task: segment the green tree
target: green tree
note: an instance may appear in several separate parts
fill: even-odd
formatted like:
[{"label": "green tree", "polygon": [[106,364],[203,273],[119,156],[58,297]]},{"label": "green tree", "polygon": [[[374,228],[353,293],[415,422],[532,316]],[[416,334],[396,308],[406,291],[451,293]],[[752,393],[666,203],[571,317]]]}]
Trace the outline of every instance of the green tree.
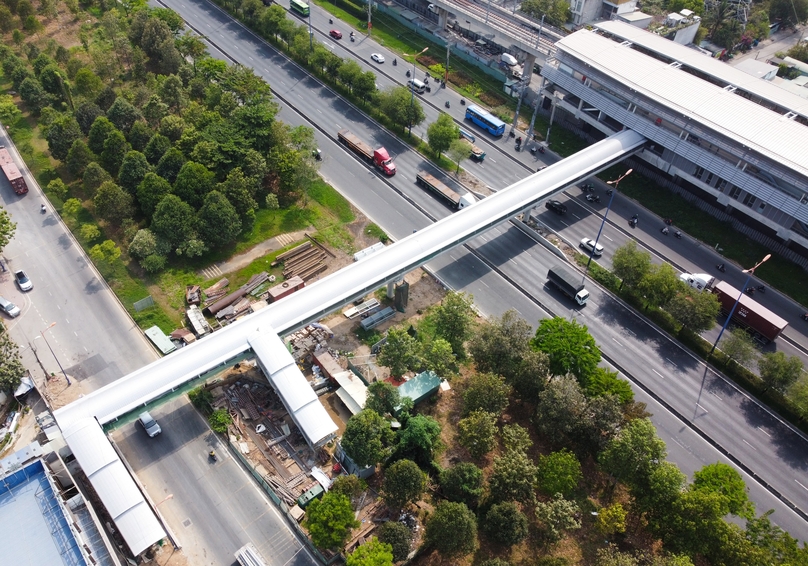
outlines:
[{"label": "green tree", "polygon": [[510,501],[518,501],[528,503],[535,501],[534,484],[536,478],[537,468],[524,452],[512,451],[494,459],[493,471],[489,480],[489,487],[492,499],[497,502]]},{"label": "green tree", "polygon": [[539,433],[546,435],[557,443],[576,441],[584,427],[584,421],[587,417],[587,401],[576,379],[570,375],[555,377],[548,382],[545,388],[538,396],[534,421],[536,429]]},{"label": "green tree", "polygon": [[158,245],[157,238],[151,230],[147,229],[139,229],[129,245],[128,252],[133,258],[143,259],[158,252]]},{"label": "green tree", "polygon": [[808,549],[803,543],[801,547],[796,539],[776,525],[772,525],[769,517],[775,510],[770,510],[759,517],[748,520],[746,524],[746,537],[756,548],[765,553],[763,563],[774,564],[805,564],[808,557]]},{"label": "green tree", "polygon": [[82,133],[78,124],[72,116],[68,115],[61,115],[46,128],[45,135],[51,155],[56,159],[63,161],[67,158],[68,152],[73,144],[82,137]]},{"label": "green tree", "polygon": [[626,512],[620,503],[616,503],[608,507],[602,508],[598,513],[596,523],[599,531],[604,535],[610,537],[617,533],[624,533],[626,529]]},{"label": "green tree", "polygon": [[478,459],[492,450],[496,444],[496,435],[497,431],[496,424],[497,417],[493,414],[480,410],[475,410],[458,422],[458,440],[459,444],[467,449],[473,458]]},{"label": "green tree", "polygon": [[[0,97],[0,122],[9,125],[13,125],[19,118],[22,114],[11,96],[3,93]],[[0,23],[3,22],[2,14],[0,14]]]},{"label": "green tree", "polygon": [[472,146],[467,140],[458,138],[450,142],[450,144],[446,151],[448,158],[457,164],[456,170],[456,174],[459,173],[460,166],[460,162],[470,157],[472,152]]},{"label": "green tree", "polygon": [[354,95],[364,102],[374,99],[377,96],[378,92],[376,85],[376,75],[371,71],[367,71],[357,76],[353,84],[353,91]]},{"label": "green tree", "polygon": [[235,240],[241,230],[241,222],[235,209],[225,196],[217,191],[212,191],[204,198],[204,203],[198,214],[198,226],[199,232],[206,244],[212,247],[219,247],[230,243]]},{"label": "green tree", "polygon": [[12,221],[8,212],[0,205],[0,253],[13,237],[16,231],[16,223]]},{"label": "green tree", "polygon": [[[258,208],[258,203],[254,200],[256,185],[254,180],[245,176],[241,168],[237,167],[229,172],[225,181],[216,185],[216,189],[227,197],[238,213],[245,231],[251,227],[254,221],[255,216],[255,212]],[[197,144],[197,148],[201,144]]]},{"label": "green tree", "polygon": [[113,176],[117,176],[119,170],[125,156],[131,149],[123,133],[116,129],[112,131],[104,142],[104,148],[100,156],[102,166]]},{"label": "green tree", "polygon": [[176,195],[195,208],[199,208],[205,200],[207,196],[214,188],[215,174],[207,169],[204,165],[190,161],[183,164],[176,177],[173,188],[172,193]]},{"label": "green tree", "polygon": [[769,20],[775,22],[779,20],[782,21],[781,27],[794,26],[805,22],[808,18],[808,0],[796,0],[792,1],[780,0],[772,0],[769,4]]},{"label": "green tree", "polygon": [[21,100],[35,113],[40,113],[50,102],[48,94],[42,87],[38,80],[32,77],[28,77],[23,80],[20,85],[19,90]]},{"label": "green tree", "polygon": [[587,396],[592,397],[608,395],[616,395],[623,404],[631,403],[634,398],[634,393],[628,381],[619,378],[617,372],[612,371],[607,368],[597,367],[590,376],[585,387],[585,392]]},{"label": "green tree", "polygon": [[527,429],[517,424],[503,426],[502,433],[502,437],[503,445],[506,451],[517,451],[527,454],[527,452],[533,444]]},{"label": "green tree", "polygon": [[416,415],[408,419],[405,428],[398,432],[398,443],[396,447],[396,456],[411,459],[424,468],[430,466],[436,452],[443,448],[440,438],[441,429],[440,425],[434,418],[424,415]]},{"label": "green tree", "polygon": [[472,508],[476,507],[483,492],[483,477],[482,470],[470,462],[462,462],[440,472],[439,481],[443,495],[451,501],[461,502]]},{"label": "green tree", "polygon": [[389,118],[393,124],[402,127],[402,132],[409,126],[416,126],[424,121],[426,116],[420,102],[412,97],[410,90],[404,86],[396,86],[379,93],[379,108],[382,113]]},{"label": "green tree", "polygon": [[153,172],[147,172],[142,181],[137,188],[137,199],[141,210],[146,218],[151,219],[158,204],[162,198],[171,192],[171,186],[169,182]]},{"label": "green tree", "polygon": [[638,290],[644,297],[648,306],[652,306],[663,307],[668,304],[684,284],[679,280],[676,272],[672,266],[666,262],[662,264],[654,264],[650,267],[648,272],[638,284]]},{"label": "green tree", "polygon": [[713,464],[706,465],[694,473],[693,489],[707,490],[722,495],[726,501],[725,510],[722,515],[729,513],[750,520],[755,517],[755,507],[748,497],[748,488],[739,473],[729,465],[718,462]]},{"label": "green tree", "polygon": [[100,217],[116,225],[120,225],[123,219],[131,217],[133,213],[132,196],[112,181],[105,181],[98,189],[93,199],[94,204],[97,212]]},{"label": "green tree", "polygon": [[387,334],[387,341],[383,346],[377,358],[378,363],[390,368],[391,375],[399,377],[418,364],[420,347],[419,343],[401,327],[391,327]]},{"label": "green tree", "polygon": [[456,358],[452,350],[451,344],[441,338],[435,338],[428,344],[422,347],[421,360],[425,369],[433,372],[440,377],[446,377],[456,372]]},{"label": "green tree", "polygon": [[633,488],[632,493],[638,510],[652,516],[658,516],[662,510],[670,507],[674,500],[680,497],[687,483],[687,478],[675,464],[668,462],[662,462],[652,468],[646,484]]},{"label": "green tree", "polygon": [[[89,135],[95,120],[104,115],[103,111],[93,102],[86,102],[79,105],[75,112],[75,117],[82,131],[85,135]],[[105,132],[102,140],[95,140],[100,143],[100,150],[103,150],[103,140],[106,136]],[[100,136],[101,131],[97,131],[95,135]]]},{"label": "green tree", "polygon": [[150,138],[143,151],[144,154],[151,165],[157,165],[161,159],[171,147],[171,140],[160,134],[155,134]]},{"label": "green tree", "polygon": [[97,162],[91,162],[86,167],[82,178],[84,189],[93,194],[104,182],[113,180],[112,178]]},{"label": "green tree", "polygon": [[657,436],[656,431],[650,420],[646,419],[635,419],[630,422],[615,438],[611,440],[599,457],[600,463],[604,470],[633,489],[638,489],[646,485],[653,469],[663,461],[666,455],[665,443]]},{"label": "green tree", "polygon": [[521,5],[520,10],[538,19],[544,16],[548,23],[560,27],[570,20],[571,15],[569,2],[562,0],[525,0]]},{"label": "green tree", "polygon": [[612,261],[613,271],[616,276],[621,279],[621,289],[624,284],[632,288],[636,287],[648,273],[651,267],[651,256],[649,252],[638,248],[636,241],[630,239],[626,244],[615,250]]},{"label": "green tree", "polygon": [[436,335],[450,343],[453,351],[459,359],[465,359],[465,348],[464,344],[472,335],[475,313],[473,309],[473,297],[467,293],[449,292],[434,311],[433,317]]},{"label": "green tree", "polygon": [[101,92],[104,87],[103,81],[88,67],[81,67],[76,73],[73,82],[75,93],[89,99],[93,99]]},{"label": "green tree", "polygon": [[559,493],[567,497],[573,494],[583,477],[579,460],[572,452],[566,449],[544,455],[540,455],[537,464],[537,486],[544,493],[548,495]]},{"label": "green tree", "polygon": [[389,466],[385,471],[382,487],[382,495],[386,503],[391,507],[398,509],[404,508],[409,504],[418,501],[426,488],[427,478],[415,462],[404,459],[396,462]]},{"label": "green tree", "polygon": [[121,250],[116,246],[114,241],[110,240],[106,240],[102,243],[94,246],[88,252],[91,259],[101,267],[107,267],[111,266],[120,258]]},{"label": "green tree", "polygon": [[366,542],[355,549],[346,559],[346,566],[393,566],[393,558],[392,545],[379,541],[376,537],[372,537],[370,541]]},{"label": "green tree", "polygon": [[350,535],[352,529],[358,527],[360,523],[354,518],[354,513],[350,501],[346,496],[336,493],[326,493],[322,498],[313,500],[307,508],[304,525],[309,531],[313,543],[318,547],[326,549],[338,549],[343,545]]},{"label": "green tree", "polygon": [[797,413],[801,421],[805,420],[808,415],[808,378],[800,378],[789,388],[788,395],[794,407],[795,412]]},{"label": "green tree", "polygon": [[47,192],[51,194],[58,199],[63,201],[67,195],[68,191],[68,188],[60,178],[56,178],[49,182],[46,188]]},{"label": "green tree", "polygon": [[347,59],[340,68],[337,74],[337,77],[340,83],[347,87],[349,91],[352,91],[355,83],[361,75],[363,71],[357,62],[352,59]]},{"label": "green tree", "polygon": [[425,546],[431,548],[448,557],[464,556],[475,552],[478,546],[477,535],[477,519],[465,504],[453,502],[441,502],[427,520],[424,541]]},{"label": "green tree", "polygon": [[186,123],[181,117],[174,115],[170,115],[163,117],[160,121],[160,125],[158,129],[158,132],[173,142],[177,142],[181,138],[187,127]]},{"label": "green tree", "polygon": [[151,172],[151,167],[146,158],[141,152],[132,150],[126,153],[120,167],[118,174],[118,180],[121,186],[131,194],[135,194],[138,187],[144,179],[147,173]]},{"label": "green tree", "polygon": [[135,122],[142,118],[140,111],[125,99],[119,96],[108,110],[106,114],[108,119],[121,131],[125,134],[128,133]]},{"label": "green tree", "polygon": [[512,388],[506,383],[504,378],[492,373],[474,373],[466,381],[462,390],[464,415],[480,409],[496,416],[501,415],[508,405]]},{"label": "green tree", "polygon": [[800,376],[803,370],[803,365],[801,360],[796,356],[787,356],[784,352],[779,351],[765,354],[757,361],[761,379],[767,384],[767,389],[771,387],[778,391],[782,392],[788,389]]},{"label": "green tree", "polygon": [[338,476],[332,483],[329,491],[339,493],[344,495],[353,501],[353,499],[358,497],[366,490],[367,486],[366,482],[355,475],[351,474],[344,474]]},{"label": "green tree", "polygon": [[707,292],[702,292],[687,288],[675,295],[664,309],[686,328],[697,334],[710,330],[715,325],[717,316],[721,308],[720,304],[715,294]]},{"label": "green tree", "polygon": [[82,139],[76,139],[73,143],[67,155],[65,162],[70,173],[75,177],[80,177],[89,163],[93,161],[95,157]]},{"label": "green tree", "polygon": [[401,404],[401,399],[397,388],[389,383],[384,381],[377,381],[369,385],[367,389],[367,396],[364,408],[372,410],[383,416],[387,414],[393,415],[396,408]]},{"label": "green tree", "polygon": [[82,204],[80,200],[76,198],[69,198],[64,204],[62,210],[62,215],[69,218],[76,218],[82,209]]},{"label": "green tree", "polygon": [[556,376],[572,373],[583,385],[601,361],[601,353],[594,340],[588,332],[587,327],[575,321],[568,321],[562,317],[541,320],[531,343],[532,347],[547,354],[549,358],[550,370]]},{"label": "green tree", "polygon": [[394,435],[388,422],[372,410],[365,409],[351,417],[346,425],[346,429],[341,441],[342,446],[348,456],[361,468],[368,466],[374,466],[385,459],[389,454],[389,447],[393,440]]},{"label": "green tree", "polygon": [[185,162],[185,158],[182,153],[178,148],[170,147],[163,155],[160,159],[155,169],[156,173],[170,182],[174,183]]},{"label": "green tree", "polygon": [[724,335],[720,348],[727,357],[728,362],[732,360],[743,366],[748,366],[758,352],[753,338],[745,330],[738,328],[734,328]]},{"label": "green tree", "polygon": [[441,112],[436,121],[429,125],[427,131],[428,143],[431,149],[440,157],[443,152],[447,150],[455,139],[459,139],[459,129],[450,115],[446,113]]},{"label": "green tree", "polygon": [[567,500],[560,494],[556,494],[550,501],[537,503],[535,513],[537,519],[541,525],[543,535],[548,542],[553,543],[558,542],[563,536],[566,531],[578,529],[582,526],[579,518],[580,510],[578,506],[575,502]]},{"label": "green tree", "polygon": [[503,502],[491,506],[485,516],[484,529],[492,539],[501,544],[507,546],[512,546],[521,542],[528,536],[528,519],[515,503],[511,502]]},{"label": "green tree", "polygon": [[100,155],[104,149],[104,144],[111,133],[116,130],[115,126],[104,116],[99,116],[93,121],[88,134],[88,146],[93,153]]},{"label": "green tree", "polygon": [[[22,364],[17,344],[11,338],[8,332],[3,331],[0,335],[0,390],[8,393],[12,392],[20,385],[21,377],[25,375],[25,368]],[[2,214],[4,211],[0,210],[0,227],[2,227]]]},{"label": "green tree", "polygon": [[29,16],[35,13],[33,6],[29,0],[20,0],[17,4],[16,12],[19,17],[22,22]]},{"label": "green tree", "polygon": [[399,562],[404,560],[409,555],[412,543],[413,535],[412,531],[405,525],[396,521],[386,521],[377,527],[377,535],[380,541],[389,544],[391,548],[394,562]]},{"label": "green tree", "polygon": [[169,242],[173,250],[179,249],[180,245],[191,239],[195,233],[196,219],[193,209],[186,203],[174,195],[169,194],[162,198],[157,205],[152,218],[151,229],[155,234]]},{"label": "green tree", "polygon": [[12,13],[8,7],[4,5],[0,5],[0,31],[5,34],[15,29],[16,24],[14,22]]}]

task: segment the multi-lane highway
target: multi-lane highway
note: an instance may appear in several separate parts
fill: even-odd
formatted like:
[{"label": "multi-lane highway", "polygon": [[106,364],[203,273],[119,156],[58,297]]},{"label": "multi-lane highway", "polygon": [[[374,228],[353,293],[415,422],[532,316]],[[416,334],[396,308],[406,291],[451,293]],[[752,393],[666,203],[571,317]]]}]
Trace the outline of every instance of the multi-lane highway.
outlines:
[{"label": "multi-lane highway", "polygon": [[[42,366],[49,373],[60,375],[60,365],[71,379],[83,381],[82,390],[92,391],[156,359],[157,355],[135,323],[120,305],[115,295],[89,261],[79,245],[49,206],[42,215],[40,205],[47,202],[26,168],[21,167],[31,191],[27,195],[19,196],[14,193],[6,180],[0,176],[0,201],[17,224],[15,237],[2,252],[8,271],[0,274],[0,294],[18,305],[23,310],[19,317],[5,321],[11,335],[21,348],[25,366],[41,377]],[[12,273],[14,269],[24,269],[33,282],[33,290],[23,293],[14,285]],[[24,164],[12,145],[5,128],[0,128],[0,145],[5,145],[15,157],[18,164]]]},{"label": "multi-lane highway", "polygon": [[[550,314],[574,317],[587,324],[607,357],[677,414],[673,415],[655,403],[649,406],[674,459],[688,474],[704,464],[720,459],[711,446],[711,441],[797,506],[808,510],[808,484],[805,440],[656,330],[640,316],[594,286],[589,306],[575,310],[565,298],[543,288],[547,269],[556,259],[507,223],[463,247],[429,264],[429,268],[453,287],[473,293],[477,304],[485,314],[497,314],[514,307],[531,323]],[[285,106],[280,117],[289,124],[312,124],[318,129],[317,137],[326,157],[321,167],[325,177],[395,238],[402,238],[431,219],[443,217],[451,212],[413,184],[415,172],[429,164],[344,101],[206,1],[185,5],[181,0],[164,0],[165,5],[179,12],[193,28],[210,39],[228,58],[251,67],[268,81]],[[395,152],[399,173],[391,179],[383,179],[364,167],[334,141],[335,131],[347,125],[361,137]],[[752,481],[751,492],[761,509],[776,508],[775,521],[801,539],[808,538],[806,522]],[[511,183],[505,175],[524,177],[524,169],[506,157],[499,157],[487,168],[480,167],[480,178],[488,173],[491,186],[500,187]],[[321,33],[316,38],[332,48],[334,42]],[[366,45],[368,52],[382,51],[378,46]],[[503,174],[490,174],[501,167]],[[324,16],[322,29],[328,29]]]}]

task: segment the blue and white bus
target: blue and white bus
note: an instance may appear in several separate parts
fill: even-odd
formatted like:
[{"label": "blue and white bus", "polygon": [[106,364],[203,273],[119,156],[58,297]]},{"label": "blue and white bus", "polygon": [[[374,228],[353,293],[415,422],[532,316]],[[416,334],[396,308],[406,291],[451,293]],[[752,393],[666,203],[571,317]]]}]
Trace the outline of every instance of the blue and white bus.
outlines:
[{"label": "blue and white bus", "polygon": [[500,136],[504,134],[505,128],[505,123],[488,112],[474,105],[467,107],[465,118],[472,121],[475,124],[485,129],[491,134],[495,136]]}]

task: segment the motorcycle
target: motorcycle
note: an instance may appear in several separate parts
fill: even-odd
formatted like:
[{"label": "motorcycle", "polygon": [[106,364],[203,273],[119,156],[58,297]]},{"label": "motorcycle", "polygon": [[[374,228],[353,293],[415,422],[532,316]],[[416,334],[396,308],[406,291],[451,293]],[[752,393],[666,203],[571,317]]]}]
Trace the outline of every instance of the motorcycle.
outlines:
[{"label": "motorcycle", "polygon": [[682,233],[680,231],[676,231],[675,234],[674,234],[677,239],[682,239]]},{"label": "motorcycle", "polygon": [[320,149],[316,149],[312,152],[315,159],[315,160],[320,161],[322,160],[321,151]]},{"label": "motorcycle", "polygon": [[808,313],[804,313],[801,317],[803,320],[808,321]]},{"label": "motorcycle", "polygon": [[666,225],[666,227],[661,228],[661,233],[667,236],[669,232],[669,230]]},{"label": "motorcycle", "polygon": [[600,203],[600,197],[597,195],[591,194],[587,194],[585,198],[588,202],[599,203]]},{"label": "motorcycle", "polygon": [[668,218],[665,218],[664,221],[665,224],[669,226],[672,225],[673,222],[672,219]]},{"label": "motorcycle", "polygon": [[585,183],[581,185],[580,184],[580,188],[585,192],[589,193],[594,192],[594,188],[593,184],[589,183]]},{"label": "motorcycle", "polygon": [[395,57],[393,61],[392,60],[392,65],[395,66],[397,66],[397,60]]},{"label": "motorcycle", "polygon": [[406,72],[406,77],[408,77],[408,79],[411,75],[411,73],[408,69]]},{"label": "motorcycle", "polygon": [[460,102],[462,106],[463,104],[463,107],[466,103],[464,98],[463,100],[462,97]]},{"label": "motorcycle", "polygon": [[629,221],[629,226],[633,228],[637,226],[638,220],[637,218],[631,218]]},{"label": "motorcycle", "polygon": [[535,147],[531,147],[529,151],[530,151],[531,155],[535,156],[538,150],[539,149]]},{"label": "motorcycle", "polygon": [[509,137],[513,138],[515,137],[515,133],[512,129],[509,133]]},{"label": "motorcycle", "polygon": [[353,32],[351,32],[350,36],[350,40],[351,42],[355,42],[355,36]]},{"label": "motorcycle", "polygon": [[218,459],[216,454],[214,450],[211,450],[208,455],[209,459],[214,462],[217,462]]},{"label": "motorcycle", "polygon": [[333,18],[329,18],[329,23],[330,25],[333,24]]},{"label": "motorcycle", "polygon": [[545,154],[546,150],[544,146],[543,145],[539,145],[539,149],[538,150],[540,154]]},{"label": "motorcycle", "polygon": [[755,290],[757,290],[753,287],[748,287],[743,291],[750,296],[754,296]]},{"label": "motorcycle", "polygon": [[766,287],[762,285],[756,287],[757,291],[762,292],[760,293],[765,293]]},{"label": "motorcycle", "polygon": [[726,272],[725,265],[725,264],[721,263],[723,264],[718,264],[716,267],[719,271],[723,273]]},{"label": "motorcycle", "polygon": [[613,189],[608,189],[606,192],[607,196],[611,196],[613,193]]},{"label": "motorcycle", "polygon": [[445,103],[445,107],[448,108],[450,108],[450,102],[448,99]]},{"label": "motorcycle", "polygon": [[46,206],[43,204],[42,203],[40,210],[43,215],[46,211]]}]

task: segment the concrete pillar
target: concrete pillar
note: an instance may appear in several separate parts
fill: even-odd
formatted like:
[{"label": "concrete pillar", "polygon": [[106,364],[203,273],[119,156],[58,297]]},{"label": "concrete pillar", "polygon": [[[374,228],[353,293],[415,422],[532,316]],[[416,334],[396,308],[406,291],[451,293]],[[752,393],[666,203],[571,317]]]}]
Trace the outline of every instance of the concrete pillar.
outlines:
[{"label": "concrete pillar", "polygon": [[438,11],[437,14],[439,18],[439,26],[441,30],[445,30],[448,18],[448,12],[446,9],[438,7]]},{"label": "concrete pillar", "polygon": [[395,295],[394,282],[389,282],[387,285],[387,296],[389,299],[393,299]]},{"label": "concrete pillar", "polygon": [[533,70],[536,59],[536,56],[528,52],[524,64],[523,74],[533,73]]}]

